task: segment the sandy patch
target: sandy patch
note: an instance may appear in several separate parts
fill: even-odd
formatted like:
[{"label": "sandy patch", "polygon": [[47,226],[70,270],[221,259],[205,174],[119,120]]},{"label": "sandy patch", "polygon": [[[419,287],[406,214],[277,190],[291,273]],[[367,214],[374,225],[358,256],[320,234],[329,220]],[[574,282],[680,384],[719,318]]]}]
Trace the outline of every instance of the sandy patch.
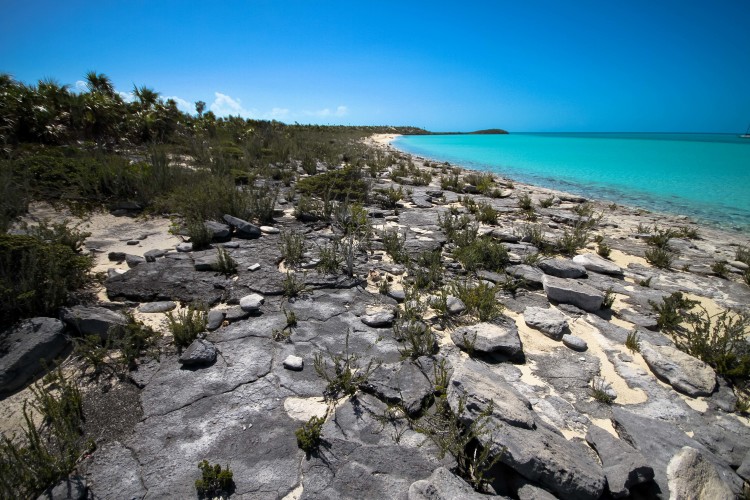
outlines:
[{"label": "sandy patch", "polygon": [[325,418],[329,407],[322,397],[299,398],[297,397],[287,397],[284,402],[284,408],[290,418],[303,422],[307,422],[313,417]]},{"label": "sandy patch", "polygon": [[374,134],[368,139],[375,145],[383,146],[387,146],[398,137],[400,137],[400,134]]},{"label": "sandy patch", "polygon": [[609,256],[610,260],[622,268],[627,269],[629,264],[639,264],[648,267],[652,266],[643,258],[627,254],[615,249],[612,249]]},{"label": "sandy patch", "polygon": [[538,354],[551,352],[563,346],[561,342],[553,340],[542,333],[529,327],[525,322],[522,315],[512,311],[506,310],[503,314],[514,320],[518,329],[524,351]]}]

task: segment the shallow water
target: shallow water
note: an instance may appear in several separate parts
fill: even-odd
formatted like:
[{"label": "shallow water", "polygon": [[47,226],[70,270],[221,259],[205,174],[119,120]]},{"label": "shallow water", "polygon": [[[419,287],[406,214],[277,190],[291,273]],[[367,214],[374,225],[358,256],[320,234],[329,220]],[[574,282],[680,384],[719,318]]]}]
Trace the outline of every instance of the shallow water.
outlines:
[{"label": "shallow water", "polygon": [[447,161],[471,169],[491,171],[518,181],[570,192],[593,198],[646,208],[653,211],[687,215],[702,221],[750,232],[750,140],[724,134],[569,133],[527,134],[501,135],[464,135],[400,136],[393,144],[397,149],[436,160]]}]

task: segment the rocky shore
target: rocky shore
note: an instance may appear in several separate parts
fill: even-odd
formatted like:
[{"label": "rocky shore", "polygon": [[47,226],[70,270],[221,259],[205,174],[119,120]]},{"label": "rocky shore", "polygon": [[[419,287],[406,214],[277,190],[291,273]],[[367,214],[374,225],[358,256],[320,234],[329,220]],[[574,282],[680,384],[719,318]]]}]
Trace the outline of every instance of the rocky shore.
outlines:
[{"label": "rocky shore", "polygon": [[[750,421],[738,410],[745,396],[703,362],[675,347],[675,339],[661,328],[653,305],[679,291],[713,314],[726,310],[749,312],[750,288],[741,278],[748,265],[736,259],[737,249],[749,245],[747,236],[697,224],[687,219],[599,202],[494,176],[491,196],[464,182],[458,192],[442,188],[440,175],[466,176],[453,167],[402,155],[416,170],[433,173],[429,184],[396,183],[394,171],[372,180],[372,190],[400,190],[403,196],[389,209],[377,204],[365,204],[370,243],[351,252],[336,272],[320,272],[323,249],[348,240],[343,226],[300,216],[298,200],[278,202],[274,226],[258,226],[229,217],[211,224],[213,247],[195,252],[187,239],[171,232],[172,220],[107,214],[93,216],[82,227],[92,233],[84,247],[97,258],[96,270],[107,274],[97,301],[67,309],[61,320],[27,328],[59,340],[65,324],[83,334],[107,335],[110,325],[126,322],[125,311],[167,334],[158,360],[143,361],[127,380],[85,385],[86,425],[98,446],[80,465],[78,475],[92,498],[193,498],[200,460],[229,465],[234,473],[234,498],[358,498],[463,499],[494,495],[524,499],[569,498],[736,498],[750,482]],[[476,219],[471,206],[490,206],[496,220],[476,223],[477,234],[507,247],[505,270],[466,270],[444,221],[451,216]],[[206,333],[181,353],[169,342],[167,312],[184,310],[189,303],[208,305]],[[439,253],[439,286],[431,290],[414,287],[414,268],[393,259],[385,238],[394,234],[411,263],[429,251]],[[485,319],[460,297],[456,287],[487,286],[504,310]],[[668,240],[673,259],[668,268],[656,268],[645,259],[650,235],[661,229],[681,230]],[[570,255],[542,253],[544,242],[560,241],[589,219],[587,242]],[[29,395],[27,388],[0,401],[4,433],[21,422],[20,402]],[[319,446],[306,454],[294,433],[313,417],[323,418]],[[408,350],[409,332],[426,329],[435,334],[436,347],[428,356]],[[358,376],[353,391],[334,396],[323,372],[336,379],[342,365]],[[304,248],[299,263],[289,263],[284,240],[301,234]],[[216,272],[221,248],[237,264],[235,273]],[[371,147],[386,151],[388,136],[371,138]],[[56,340],[44,345],[63,354],[68,343]],[[38,205],[30,218],[55,215]],[[68,370],[80,370],[75,357],[68,360]],[[596,252],[604,245],[610,249],[607,259]],[[715,263],[725,263],[723,276],[717,275]],[[452,442],[467,438],[458,451]]]}]

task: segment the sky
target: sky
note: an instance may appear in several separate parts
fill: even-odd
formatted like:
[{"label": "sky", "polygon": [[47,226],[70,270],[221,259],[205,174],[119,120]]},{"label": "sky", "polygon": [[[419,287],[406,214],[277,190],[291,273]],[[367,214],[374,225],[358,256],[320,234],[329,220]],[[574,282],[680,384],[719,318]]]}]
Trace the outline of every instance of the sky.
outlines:
[{"label": "sky", "polygon": [[0,0],[0,71],[28,84],[48,77],[75,88],[89,70],[105,73],[126,97],[134,85],[151,87],[165,98],[174,98],[185,112],[194,112],[194,102],[202,99],[215,114],[304,123],[368,125],[412,125],[435,131],[467,131],[498,127],[514,132],[534,131],[689,132],[743,133],[750,123],[750,1],[728,0],[538,1],[392,2],[248,0],[242,1],[155,0],[39,1]]}]

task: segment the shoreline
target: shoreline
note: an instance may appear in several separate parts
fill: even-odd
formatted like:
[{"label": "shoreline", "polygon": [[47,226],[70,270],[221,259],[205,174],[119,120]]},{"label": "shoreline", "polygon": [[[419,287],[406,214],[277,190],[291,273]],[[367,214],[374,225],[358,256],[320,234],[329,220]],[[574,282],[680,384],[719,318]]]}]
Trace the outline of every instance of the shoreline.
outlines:
[{"label": "shoreline", "polygon": [[[594,195],[590,196],[584,193],[586,187],[579,187],[578,192],[568,191],[560,187],[549,187],[532,182],[522,181],[502,173],[495,172],[491,169],[477,169],[457,163],[448,162],[452,167],[456,167],[469,172],[490,173],[498,177],[509,180],[516,184],[531,188],[546,189],[572,196],[578,196],[602,203],[615,203],[620,206],[655,214],[661,216],[676,219],[680,221],[685,220],[701,226],[715,227],[730,234],[735,234],[741,237],[743,236],[750,241],[750,223],[746,225],[735,224],[731,222],[723,222],[681,212],[679,207],[672,211],[651,207],[649,203],[645,203],[641,206],[630,199],[621,202],[608,199]],[[395,151],[422,161],[445,163],[443,160],[402,150],[391,143],[404,134],[376,134],[377,138],[372,140],[375,145],[384,145]],[[555,179],[548,179],[549,183],[554,185],[565,184]],[[631,196],[627,192],[623,192],[623,197],[628,198]],[[644,198],[655,200],[651,195]],[[569,183],[573,187],[578,187],[573,183]]]}]

